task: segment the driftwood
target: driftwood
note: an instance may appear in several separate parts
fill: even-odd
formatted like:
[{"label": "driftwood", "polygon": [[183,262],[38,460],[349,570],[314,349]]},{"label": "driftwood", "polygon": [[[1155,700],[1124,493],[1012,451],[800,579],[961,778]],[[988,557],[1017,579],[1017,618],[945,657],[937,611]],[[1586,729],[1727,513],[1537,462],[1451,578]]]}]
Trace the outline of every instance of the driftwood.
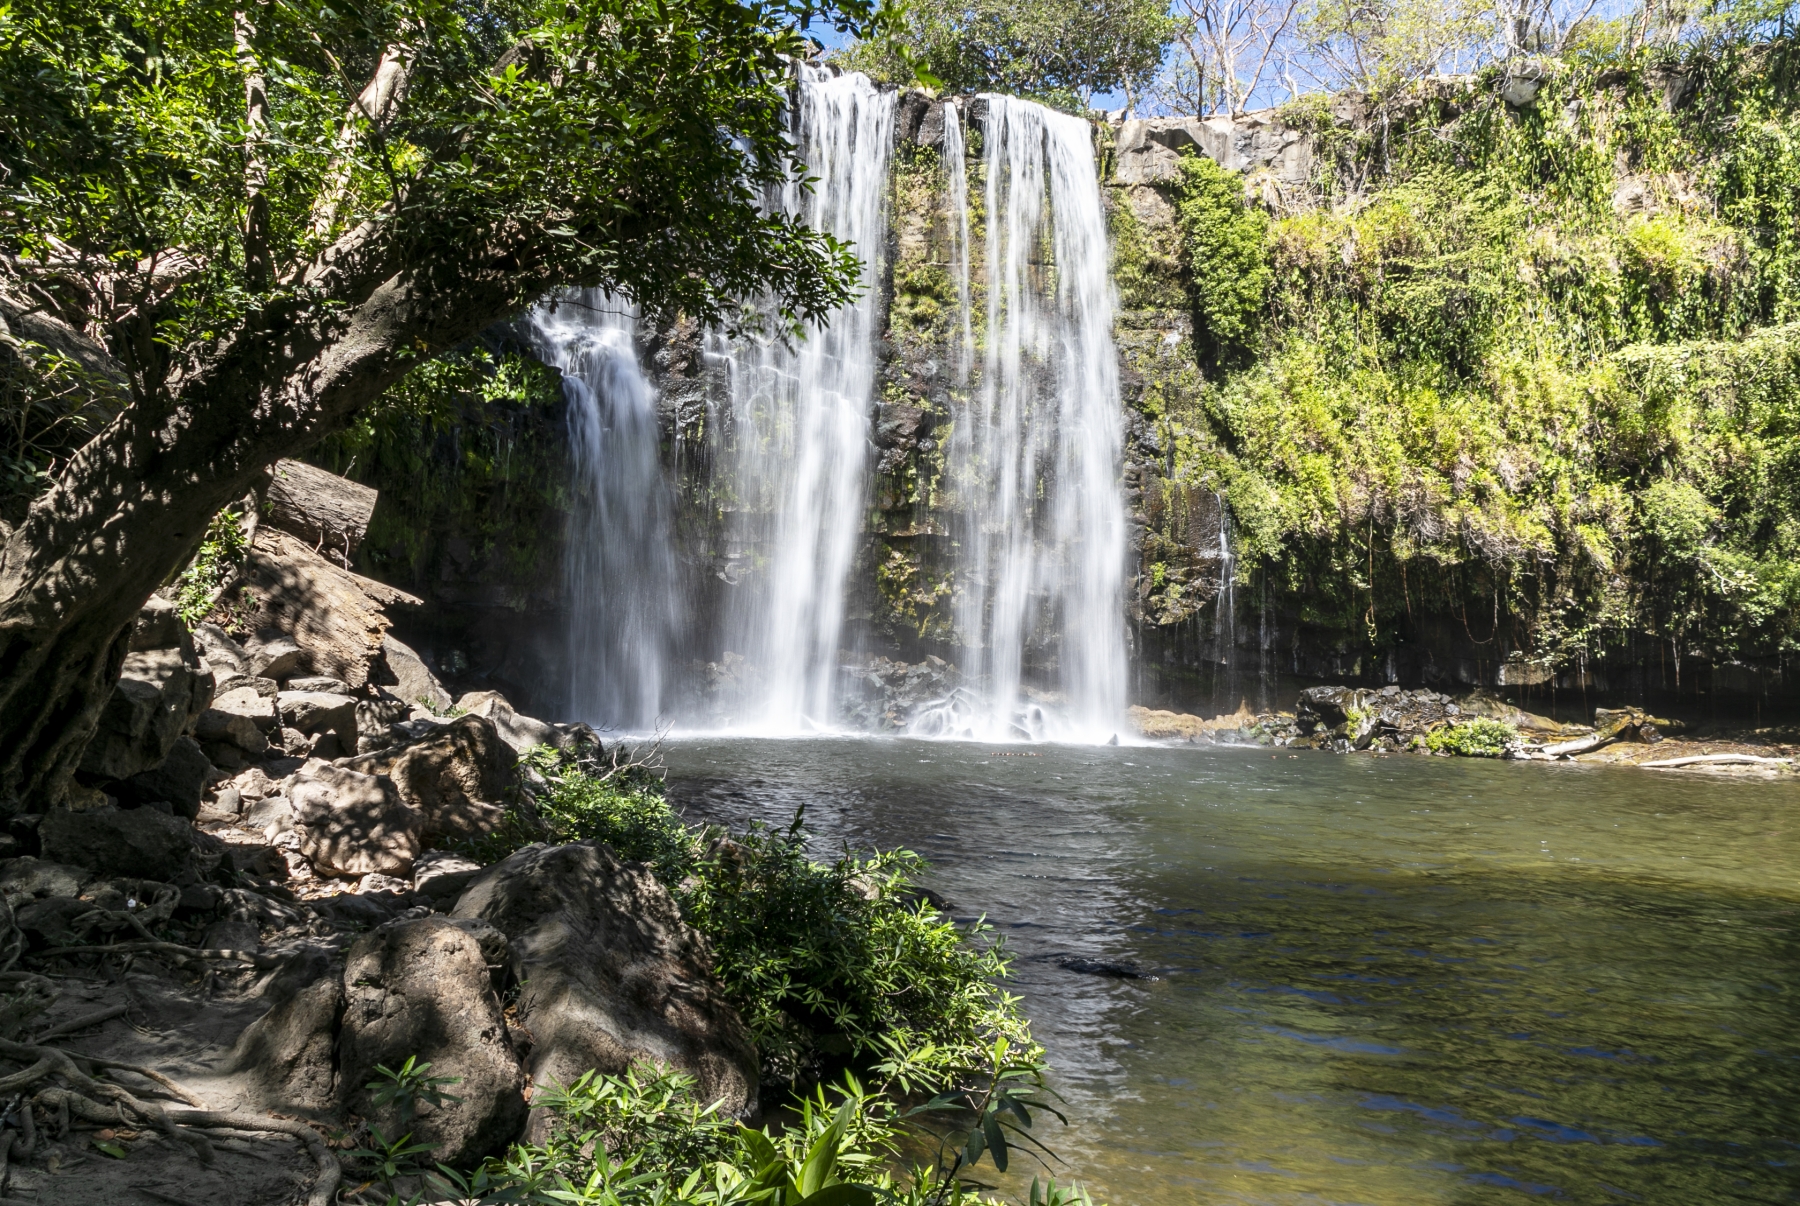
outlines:
[{"label": "driftwood", "polygon": [[1597,726],[1594,733],[1567,741],[1540,747],[1518,746],[1509,750],[1509,757],[1527,760],[1550,760],[1569,757],[1595,750],[1619,740],[1636,731],[1640,726],[1653,723],[1653,719],[1635,708],[1612,713],[1596,711]]},{"label": "driftwood", "polygon": [[1769,757],[1738,753],[1713,753],[1638,763],[1640,767],[1648,769],[1673,769],[1695,765],[1787,765],[1793,760],[1786,758]]},{"label": "driftwood", "polygon": [[366,532],[378,495],[378,491],[297,460],[277,461],[267,492],[269,526],[293,535],[341,566],[349,566]]}]

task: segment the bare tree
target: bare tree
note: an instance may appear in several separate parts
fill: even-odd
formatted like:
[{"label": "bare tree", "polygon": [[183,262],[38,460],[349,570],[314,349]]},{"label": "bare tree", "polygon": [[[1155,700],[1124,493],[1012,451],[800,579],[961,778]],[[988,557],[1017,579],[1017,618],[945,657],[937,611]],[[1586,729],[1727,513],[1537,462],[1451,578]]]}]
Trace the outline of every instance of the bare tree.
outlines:
[{"label": "bare tree", "polygon": [[1593,14],[1599,0],[1498,0],[1494,7],[1500,51],[1503,57],[1511,59],[1540,54],[1559,55],[1565,50],[1573,33]]},{"label": "bare tree", "polygon": [[1373,95],[1393,95],[1417,81],[1433,75],[1460,70],[1479,59],[1492,27],[1492,10],[1481,5],[1429,0],[1315,0],[1298,27],[1302,53],[1297,60],[1299,68],[1327,89],[1349,88]]},{"label": "bare tree", "polygon": [[1171,12],[1177,25],[1170,59],[1156,87],[1156,97],[1167,109],[1198,114],[1223,113],[1234,117],[1243,114],[1264,81],[1282,60],[1284,42],[1292,34],[1301,6],[1301,0],[1177,0]]}]

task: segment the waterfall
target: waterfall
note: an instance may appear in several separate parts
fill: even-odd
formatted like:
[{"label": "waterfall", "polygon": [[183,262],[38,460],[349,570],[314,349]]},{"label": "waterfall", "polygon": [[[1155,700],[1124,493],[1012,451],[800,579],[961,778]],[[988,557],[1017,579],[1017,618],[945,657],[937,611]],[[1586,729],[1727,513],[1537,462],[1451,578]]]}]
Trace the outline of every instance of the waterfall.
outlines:
[{"label": "waterfall", "polygon": [[946,169],[948,200],[951,213],[952,269],[957,289],[960,340],[955,350],[954,379],[959,386],[967,384],[972,367],[974,350],[970,280],[970,245],[971,239],[966,172],[966,153],[960,108],[952,99],[944,102],[944,140],[943,161]]},{"label": "waterfall", "polygon": [[630,304],[599,291],[584,291],[533,310],[526,326],[540,358],[562,371],[574,492],[565,562],[569,661],[568,716],[597,725],[639,730],[653,725],[665,709],[666,667],[682,612],[672,540],[671,501],[661,472],[655,394],[641,372],[634,343],[635,315]]},{"label": "waterfall", "polygon": [[732,591],[724,627],[727,648],[742,658],[743,678],[727,720],[733,727],[782,732],[825,726],[833,722],[848,577],[864,525],[880,299],[875,287],[887,242],[885,203],[894,132],[895,93],[879,91],[865,76],[801,65],[792,120],[795,140],[817,184],[810,191],[790,183],[771,199],[771,206],[847,243],[865,263],[862,294],[793,341],[768,331],[754,338],[714,339],[714,352],[728,361],[734,542],[748,568]]},{"label": "waterfall", "polygon": [[1214,643],[1224,669],[1224,695],[1221,702],[1215,689],[1215,708],[1216,712],[1236,711],[1238,706],[1237,641],[1235,597],[1235,563],[1230,541],[1227,503],[1222,495],[1215,494],[1218,516],[1216,556],[1220,574],[1218,594],[1215,599]]},{"label": "waterfall", "polygon": [[1090,127],[1088,122],[1010,97],[985,95],[984,103],[986,324],[981,379],[965,415],[958,415],[948,451],[948,470],[964,520],[959,535],[957,621],[965,646],[964,671],[984,687],[985,713],[970,726],[974,735],[993,738],[1055,736],[1101,741],[1117,731],[1125,705],[1126,661],[1123,604],[1126,522],[1119,475],[1122,419],[1113,336],[1114,292]]}]

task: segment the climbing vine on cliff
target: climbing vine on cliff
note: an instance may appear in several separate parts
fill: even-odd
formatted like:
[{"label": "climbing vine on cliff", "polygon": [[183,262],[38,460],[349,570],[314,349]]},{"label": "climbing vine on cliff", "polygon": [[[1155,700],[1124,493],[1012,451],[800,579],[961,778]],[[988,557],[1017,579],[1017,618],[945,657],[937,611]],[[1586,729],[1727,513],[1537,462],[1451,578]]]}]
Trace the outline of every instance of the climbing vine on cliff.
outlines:
[{"label": "climbing vine on cliff", "polygon": [[1229,500],[1242,577],[1263,576],[1271,605],[1376,652],[1436,616],[1506,655],[1554,668],[1593,661],[1632,641],[1661,641],[1670,657],[1724,661],[1782,657],[1800,636],[1800,342],[1800,120],[1792,41],[1697,49],[1678,57],[1585,50],[1558,64],[1528,106],[1506,104],[1497,70],[1458,86],[1434,82],[1394,102],[1385,143],[1321,135],[1315,197],[1265,218],[1243,199],[1243,183],[1202,160],[1184,162],[1178,200],[1196,328],[1215,337],[1261,328],[1256,359],[1212,373],[1198,401],[1164,421],[1177,436],[1176,478],[1222,490]]}]

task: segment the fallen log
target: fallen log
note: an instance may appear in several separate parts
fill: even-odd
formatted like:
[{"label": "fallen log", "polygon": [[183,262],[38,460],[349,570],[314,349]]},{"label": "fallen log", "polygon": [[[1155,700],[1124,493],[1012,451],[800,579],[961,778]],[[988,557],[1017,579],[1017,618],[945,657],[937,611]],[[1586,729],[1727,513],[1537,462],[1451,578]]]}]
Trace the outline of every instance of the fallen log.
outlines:
[{"label": "fallen log", "polygon": [[348,567],[353,561],[374,509],[378,494],[373,489],[302,462],[284,459],[276,463],[267,492],[270,526],[293,535],[342,566]]},{"label": "fallen log", "polygon": [[1793,759],[1776,757],[1768,757],[1737,753],[1717,753],[1713,754],[1692,755],[1662,760],[1638,763],[1641,768],[1652,769],[1673,769],[1696,765],[1788,765]]}]

